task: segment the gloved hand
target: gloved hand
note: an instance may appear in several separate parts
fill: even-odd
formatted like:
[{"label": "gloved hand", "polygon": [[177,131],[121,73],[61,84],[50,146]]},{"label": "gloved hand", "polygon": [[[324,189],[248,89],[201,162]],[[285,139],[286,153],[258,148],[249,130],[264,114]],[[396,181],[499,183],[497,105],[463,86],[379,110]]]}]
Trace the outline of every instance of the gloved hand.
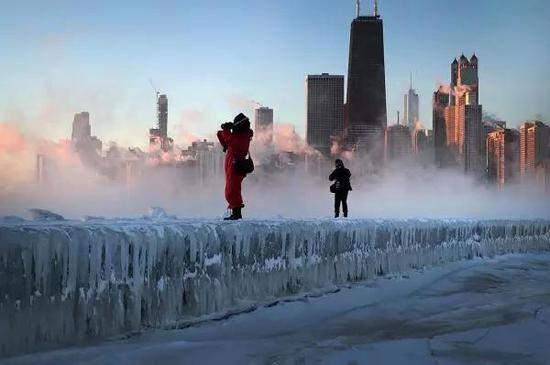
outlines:
[{"label": "gloved hand", "polygon": [[233,127],[233,123],[231,122],[226,122],[221,125],[221,129],[232,129]]}]

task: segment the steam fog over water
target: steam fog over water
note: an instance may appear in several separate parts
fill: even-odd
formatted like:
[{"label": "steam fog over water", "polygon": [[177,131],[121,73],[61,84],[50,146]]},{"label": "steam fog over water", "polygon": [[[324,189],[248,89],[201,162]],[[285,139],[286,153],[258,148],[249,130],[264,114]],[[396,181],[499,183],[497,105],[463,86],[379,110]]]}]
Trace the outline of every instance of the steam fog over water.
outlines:
[{"label": "steam fog over water", "polygon": [[[71,149],[69,141],[54,142],[30,139],[4,123],[1,139],[0,215],[17,215],[26,216],[30,208],[47,209],[61,214],[68,218],[78,219],[87,216],[122,217],[145,215],[150,207],[161,207],[180,217],[218,218],[226,213],[223,175],[215,176],[207,183],[199,183],[192,175],[194,171],[169,167],[149,167],[140,175],[128,182],[115,181],[83,165]],[[347,165],[351,170],[353,191],[349,195],[350,216],[354,218],[368,217],[405,218],[417,217],[436,218],[550,218],[550,208],[548,195],[525,186],[512,185],[504,189],[497,189],[465,175],[459,170],[442,170],[412,159],[388,163],[376,176],[361,176],[359,166],[366,166],[369,161],[350,161]],[[302,162],[292,168],[268,174],[258,167],[256,172],[244,180],[245,218],[271,218],[275,217],[314,218],[331,216],[333,211],[333,197],[329,190],[328,175],[332,166],[328,164],[314,175],[306,173]],[[312,153],[287,125],[275,129],[275,149]],[[58,162],[55,172],[50,174],[45,182],[37,185],[34,175],[36,152],[45,149]],[[257,135],[252,149],[257,165],[265,153],[262,135]]]}]

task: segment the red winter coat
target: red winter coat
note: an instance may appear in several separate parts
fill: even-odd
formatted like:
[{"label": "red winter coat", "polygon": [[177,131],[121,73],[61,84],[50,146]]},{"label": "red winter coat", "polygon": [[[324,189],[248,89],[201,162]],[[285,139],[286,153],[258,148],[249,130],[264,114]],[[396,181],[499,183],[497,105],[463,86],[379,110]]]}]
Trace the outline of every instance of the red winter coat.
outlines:
[{"label": "red winter coat", "polygon": [[225,195],[229,209],[244,207],[241,191],[241,186],[244,176],[235,172],[233,166],[233,160],[244,160],[249,152],[249,147],[253,134],[252,130],[249,129],[245,131],[237,133],[233,133],[228,129],[224,129],[217,132],[217,136],[223,148],[227,150],[225,161],[225,175],[226,179],[225,190]]}]

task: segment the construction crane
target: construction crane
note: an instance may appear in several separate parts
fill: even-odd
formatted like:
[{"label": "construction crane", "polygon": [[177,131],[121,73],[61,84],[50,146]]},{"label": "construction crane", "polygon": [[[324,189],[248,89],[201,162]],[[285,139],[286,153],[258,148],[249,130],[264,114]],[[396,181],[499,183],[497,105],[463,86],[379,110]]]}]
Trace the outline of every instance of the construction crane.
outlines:
[{"label": "construction crane", "polygon": [[150,77],[149,79],[150,85],[151,85],[154,91],[156,96],[156,100],[158,100],[159,94],[160,94],[158,90],[155,86],[152,79]]}]

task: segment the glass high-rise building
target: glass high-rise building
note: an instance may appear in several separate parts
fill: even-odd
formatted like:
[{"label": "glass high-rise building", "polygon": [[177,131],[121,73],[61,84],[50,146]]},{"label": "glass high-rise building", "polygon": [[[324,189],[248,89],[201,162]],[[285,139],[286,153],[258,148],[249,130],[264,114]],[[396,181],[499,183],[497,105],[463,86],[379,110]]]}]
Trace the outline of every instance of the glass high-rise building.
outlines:
[{"label": "glass high-rise building", "polygon": [[383,35],[383,22],[379,15],[375,5],[375,10],[373,16],[361,16],[358,11],[357,17],[351,23],[348,72],[347,95],[347,131],[346,135],[348,143],[351,147],[355,147],[358,151],[363,150],[368,151],[381,146],[383,152],[384,138],[384,130],[387,125],[385,75]]},{"label": "glass high-rise building", "polygon": [[419,120],[419,97],[415,90],[412,86],[412,75],[411,77],[410,87],[408,91],[404,96],[404,123],[409,127],[411,131],[415,129],[416,122]]},{"label": "glass high-rise building", "polygon": [[306,79],[306,98],[307,102],[306,113],[306,140],[309,145],[322,153],[326,156],[330,156],[331,145],[334,137],[341,137],[344,126],[344,75],[329,75],[327,72],[320,75],[308,75]]}]

